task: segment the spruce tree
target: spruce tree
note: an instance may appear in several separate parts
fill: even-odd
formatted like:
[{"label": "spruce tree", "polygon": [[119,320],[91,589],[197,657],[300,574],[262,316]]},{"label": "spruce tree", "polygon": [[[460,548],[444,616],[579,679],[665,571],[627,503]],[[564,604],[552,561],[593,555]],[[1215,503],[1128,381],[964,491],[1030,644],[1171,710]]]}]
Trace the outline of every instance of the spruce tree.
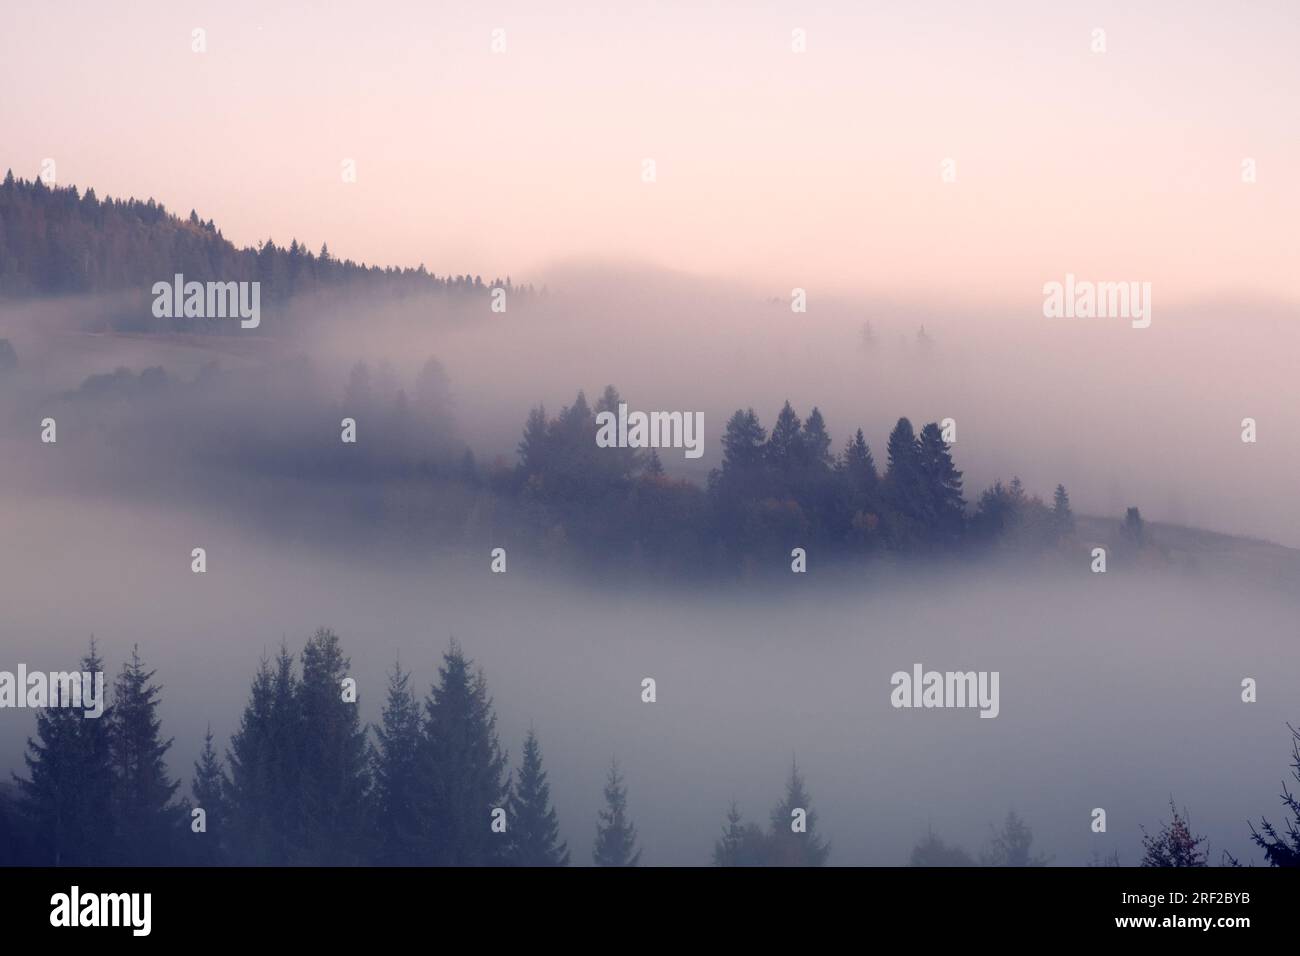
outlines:
[{"label": "spruce tree", "polygon": [[753,409],[737,410],[729,420],[725,428],[722,441],[723,447],[723,471],[735,470],[741,472],[756,469],[762,461],[766,438],[766,433]]},{"label": "spruce tree", "polygon": [[611,765],[604,790],[606,808],[600,811],[595,844],[593,848],[593,859],[597,866],[614,867],[632,867],[638,865],[641,853],[636,846],[636,829],[627,816],[627,791],[615,760]]},{"label": "spruce tree", "polygon": [[1207,856],[1203,848],[1205,837],[1192,835],[1185,809],[1181,815],[1171,797],[1170,802],[1171,820],[1163,825],[1154,838],[1143,830],[1142,842],[1144,855],[1140,865],[1146,867],[1205,867]]},{"label": "spruce tree", "polygon": [[189,855],[198,862],[208,865],[226,862],[225,850],[229,835],[229,822],[226,807],[226,793],[229,783],[214,745],[214,737],[210,725],[205,733],[203,750],[194,765],[194,774],[191,781],[191,793],[194,799],[194,807],[203,809],[205,831],[201,833],[190,832],[190,840],[196,847]]},{"label": "spruce tree", "polygon": [[473,673],[458,643],[453,639],[439,669],[439,680],[426,700],[423,740],[423,762],[428,776],[429,807],[423,845],[429,860],[440,865],[488,865],[500,862],[506,849],[502,834],[491,832],[492,811],[504,807],[508,786],[505,755],[501,751],[495,729],[496,719],[482,672]]},{"label": "spruce tree", "polygon": [[[1270,867],[1300,867],[1300,801],[1284,783],[1281,798],[1290,815],[1290,819],[1285,820],[1282,833],[1266,819],[1261,820],[1260,831],[1251,826],[1252,841],[1263,850]],[[1300,783],[1300,731],[1288,725],[1292,738],[1292,775]]]},{"label": "spruce tree", "polygon": [[787,489],[794,476],[794,472],[804,459],[804,449],[801,420],[787,400],[779,413],[765,447],[765,457],[768,464],[787,484]]},{"label": "spruce tree", "polygon": [[522,763],[517,784],[513,787],[508,799],[508,861],[515,866],[568,866],[569,856],[566,844],[560,841],[557,814],[550,802],[550,791],[546,773],[543,769],[541,750],[535,732],[530,728],[524,744]]},{"label": "spruce tree", "polygon": [[1045,856],[1032,854],[1033,835],[1031,829],[1013,810],[1009,810],[1001,829],[993,829],[989,846],[981,855],[980,863],[984,866],[1007,867],[1033,867],[1046,866],[1049,861]]},{"label": "spruce tree", "polygon": [[115,683],[113,714],[109,725],[115,781],[115,813],[118,827],[119,855],[115,862],[125,865],[162,865],[177,852],[184,811],[173,799],[181,783],[168,776],[164,757],[174,741],[161,739],[161,724],[157,711],[161,689],[153,680],[155,672],[146,670],[138,652],[138,647],[133,647],[130,661],[124,665]]},{"label": "spruce tree", "polygon": [[949,447],[942,437],[942,432],[937,423],[930,423],[923,427],[917,443],[917,462],[920,478],[921,496],[924,501],[924,517],[930,541],[950,546],[961,535],[965,521],[965,503],[962,493],[962,473],[955,468]]},{"label": "spruce tree", "polygon": [[378,862],[384,865],[414,865],[420,861],[418,840],[421,830],[421,717],[419,704],[413,691],[409,689],[409,672],[403,672],[398,663],[389,678],[388,691],[380,726],[376,728],[376,744],[372,753],[378,849]]},{"label": "spruce tree", "polygon": [[1058,484],[1055,489],[1053,507],[1053,526],[1058,537],[1067,537],[1075,532],[1075,520],[1072,511],[1068,494],[1063,484]]},{"label": "spruce tree", "polygon": [[722,836],[716,841],[713,852],[713,865],[723,867],[762,866],[769,862],[769,842],[760,827],[754,823],[745,823],[736,803],[732,801]]},{"label": "spruce tree", "polygon": [[814,406],[803,426],[800,438],[800,446],[805,461],[809,466],[822,471],[829,469],[832,463],[831,442],[822,413]]},{"label": "spruce tree", "polygon": [[862,430],[858,429],[854,437],[847,443],[841,459],[841,469],[848,480],[852,493],[864,499],[874,498],[878,483],[878,475],[873,457]]},{"label": "spruce tree", "polygon": [[884,482],[885,499],[890,507],[889,520],[889,533],[894,545],[902,549],[910,547],[921,535],[924,525],[926,506],[923,481],[920,471],[920,449],[912,426],[908,418],[900,418],[888,439],[887,448],[888,459]]},{"label": "spruce tree", "polygon": [[227,759],[230,770],[227,811],[230,826],[229,845],[234,862],[241,865],[284,864],[286,860],[282,835],[277,832],[275,814],[277,775],[272,744],[275,680],[269,661],[263,659],[254,678],[238,731],[232,737]]},{"label": "spruce tree", "polygon": [[[110,730],[113,709],[107,706],[99,718],[86,717],[83,709],[65,706],[42,709],[36,713],[37,736],[28,740],[25,760],[29,778],[15,778],[19,791],[18,809],[31,832],[37,861],[49,866],[89,866],[113,864],[117,849],[114,786]],[[92,639],[88,653],[80,662],[81,672],[101,675],[105,668]]]},{"label": "spruce tree", "polygon": [[353,865],[361,862],[367,850],[366,811],[370,783],[366,731],[359,717],[359,701],[345,700],[342,684],[351,662],[343,656],[338,636],[327,629],[319,629],[307,642],[302,653],[302,676],[296,687],[298,702],[296,711],[301,733],[297,742],[299,771],[294,802],[301,813],[296,862],[318,865]]},{"label": "spruce tree", "polygon": [[[771,814],[770,842],[772,864],[782,866],[822,866],[830,854],[830,847],[816,832],[817,813],[811,808],[811,801],[796,765],[792,762],[791,772],[787,782],[785,796],[774,808]],[[794,826],[798,815],[795,811],[802,811],[803,832],[796,832]]]},{"label": "spruce tree", "polygon": [[926,837],[917,843],[912,850],[909,865],[913,867],[971,867],[976,865],[974,859],[962,847],[946,844],[933,831],[929,831]]}]

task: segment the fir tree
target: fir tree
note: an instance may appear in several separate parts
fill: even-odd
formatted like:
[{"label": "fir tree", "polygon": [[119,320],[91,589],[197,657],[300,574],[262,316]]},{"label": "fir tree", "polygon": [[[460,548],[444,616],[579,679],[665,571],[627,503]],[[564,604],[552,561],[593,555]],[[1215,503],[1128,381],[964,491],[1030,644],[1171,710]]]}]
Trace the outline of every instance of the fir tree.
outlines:
[{"label": "fir tree", "polygon": [[194,773],[191,783],[191,791],[196,807],[204,811],[204,833],[192,834],[193,839],[198,841],[198,850],[191,855],[200,862],[210,865],[225,861],[225,848],[228,837],[228,814],[226,810],[226,790],[230,787],[215,746],[210,724],[204,737],[204,746],[199,758],[194,765]]},{"label": "fir tree", "polygon": [[957,540],[964,528],[965,516],[965,502],[962,495],[962,473],[955,468],[949,447],[943,439],[941,430],[935,422],[923,427],[918,441],[917,460],[925,505],[925,516],[931,541],[949,545]]},{"label": "fir tree", "polygon": [[1053,502],[1053,525],[1059,537],[1067,537],[1075,532],[1075,520],[1072,511],[1068,494],[1063,484],[1058,484],[1055,490]]},{"label": "fir tree", "polygon": [[557,814],[550,802],[550,791],[546,773],[542,768],[541,750],[535,733],[531,728],[524,742],[523,757],[518,780],[508,797],[508,860],[512,865],[540,867],[569,865],[569,855],[566,844],[560,841]]},{"label": "fir tree", "polygon": [[984,866],[1007,867],[1033,867],[1046,866],[1049,861],[1045,856],[1031,854],[1033,839],[1031,828],[1011,809],[1007,815],[1001,829],[994,829],[988,849],[981,855],[980,863]]},{"label": "fir tree", "polygon": [[116,814],[120,852],[114,862],[126,865],[161,865],[175,853],[185,810],[172,801],[181,783],[168,777],[164,757],[174,741],[161,739],[161,720],[156,716],[161,688],[153,682],[155,671],[146,671],[138,653],[138,647],[133,647],[131,659],[123,668],[115,683],[113,714],[109,725],[115,780]]},{"label": "fir tree", "polygon": [[[1291,817],[1284,824],[1284,832],[1279,833],[1277,828],[1266,819],[1262,819],[1259,832],[1251,825],[1252,841],[1264,851],[1269,865],[1277,867],[1300,867],[1300,801],[1284,783],[1281,798]],[[1288,725],[1292,738],[1292,774],[1300,783],[1300,731]]]},{"label": "fir tree", "polygon": [[970,867],[975,865],[974,859],[963,849],[958,846],[947,844],[930,830],[925,837],[912,850],[909,865],[913,867]]},{"label": "fir tree", "polygon": [[627,816],[627,791],[615,760],[611,766],[604,789],[606,808],[600,811],[595,844],[593,848],[593,859],[597,866],[612,867],[633,867],[638,865],[641,853],[636,846],[636,829]]},{"label": "fir tree", "polygon": [[1170,803],[1171,821],[1162,825],[1160,832],[1154,838],[1143,830],[1142,842],[1144,855],[1140,865],[1146,867],[1205,867],[1207,855],[1203,847],[1206,838],[1192,835],[1185,809],[1181,815],[1171,797]]},{"label": "fir tree", "polygon": [[234,862],[245,865],[287,862],[282,837],[276,832],[274,807],[278,777],[272,744],[275,679],[268,660],[263,659],[252,683],[249,700],[242,715],[239,728],[232,738],[227,758],[230,771],[228,798],[226,809],[230,826],[229,845]]},{"label": "fir tree", "polygon": [[421,744],[422,724],[418,701],[408,685],[410,675],[396,664],[389,680],[387,700],[383,709],[381,725],[376,730],[377,743],[372,754],[379,862],[385,865],[412,865],[419,862],[418,840],[421,829]]},{"label": "fir tree", "polygon": [[[38,710],[36,738],[29,738],[24,758],[29,778],[15,778],[19,791],[18,807],[32,834],[36,859],[49,866],[88,866],[112,864],[117,849],[113,770],[110,731],[112,708],[107,706],[99,718],[86,717],[84,709],[62,706]],[[81,672],[102,675],[104,666],[92,638],[89,651],[80,662]]]},{"label": "fir tree", "polygon": [[755,470],[762,462],[766,438],[766,433],[753,409],[735,412],[726,425],[722,441],[723,447],[723,472],[732,470],[743,472]]},{"label": "fir tree", "polygon": [[[771,814],[770,842],[772,864],[782,866],[822,866],[830,854],[830,847],[818,834],[816,828],[817,817],[796,764],[792,761],[791,771],[787,782],[785,796],[774,808]],[[800,833],[793,828],[801,815],[804,827]]]},{"label": "fir tree", "polygon": [[776,473],[788,482],[792,479],[794,470],[804,459],[804,449],[801,420],[787,400],[779,413],[765,447],[765,457],[768,464]]},{"label": "fir tree", "polygon": [[488,865],[501,861],[505,847],[500,834],[493,833],[490,826],[492,810],[503,807],[510,786],[506,777],[506,758],[500,748],[495,728],[496,720],[483,672],[471,673],[470,664],[454,639],[439,668],[439,680],[426,700],[422,760],[430,778],[427,787],[430,801],[423,850],[433,862],[442,865]]},{"label": "fir tree", "polygon": [[744,823],[737,804],[733,801],[729,809],[723,835],[716,841],[713,852],[713,862],[715,866],[724,867],[760,866],[768,864],[769,847],[767,838],[759,826],[753,823]]},{"label": "fir tree", "polygon": [[302,813],[297,852],[298,861],[315,865],[348,865],[360,863],[367,848],[366,811],[370,780],[367,759],[366,731],[359,718],[359,700],[345,700],[342,685],[351,662],[343,656],[338,636],[327,629],[319,629],[307,642],[302,653],[302,676],[296,687],[297,697],[296,717],[301,731],[297,742],[299,774],[295,786],[295,802]]},{"label": "fir tree", "polygon": [[800,437],[800,448],[806,463],[817,470],[829,469],[832,463],[831,446],[831,439],[827,431],[824,419],[819,409],[814,407],[803,425]]}]

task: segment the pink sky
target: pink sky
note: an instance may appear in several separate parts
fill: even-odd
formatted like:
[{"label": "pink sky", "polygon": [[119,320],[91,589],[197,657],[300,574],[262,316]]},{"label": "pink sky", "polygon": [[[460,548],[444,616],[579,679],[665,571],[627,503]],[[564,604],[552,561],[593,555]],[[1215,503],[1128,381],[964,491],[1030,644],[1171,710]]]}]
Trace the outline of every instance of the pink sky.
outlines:
[{"label": "pink sky", "polygon": [[[1216,3],[1026,3],[764,4],[473,2],[363,3],[164,2],[96,3],[13,5],[0,35],[0,165],[32,178],[46,157],[56,160],[58,180],[116,195],[155,196],[176,211],[211,217],[239,244],[295,237],[357,260],[530,279],[558,259],[611,257],[754,281],[775,294],[793,287],[986,299],[1037,299],[1042,281],[1063,276],[1151,281],[1162,304],[1220,292],[1294,300],[1300,206],[1300,12],[1291,1],[1238,6]],[[190,52],[194,27],[207,30],[207,53]],[[1258,183],[1242,184],[1241,162],[1256,159]],[[807,53],[790,52],[794,28],[807,30]],[[1106,30],[1107,53],[1089,52],[1096,27]],[[358,182],[343,183],[339,165],[355,158]],[[492,53],[492,29],[505,28],[506,53]],[[658,164],[655,185],[640,179],[646,157]],[[956,161],[956,182],[940,179],[945,158]]]}]

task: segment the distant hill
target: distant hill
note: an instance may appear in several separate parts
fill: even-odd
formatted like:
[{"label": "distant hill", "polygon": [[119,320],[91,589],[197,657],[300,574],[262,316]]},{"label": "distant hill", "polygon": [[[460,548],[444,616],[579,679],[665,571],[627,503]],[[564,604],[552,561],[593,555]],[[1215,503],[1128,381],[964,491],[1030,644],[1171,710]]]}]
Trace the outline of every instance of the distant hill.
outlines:
[{"label": "distant hill", "polygon": [[294,239],[286,248],[269,239],[254,248],[239,248],[225,238],[212,220],[202,221],[194,210],[183,220],[153,200],[98,198],[93,187],[80,194],[76,186],[50,187],[38,178],[30,181],[15,178],[10,170],[0,185],[0,297],[27,297],[59,294],[137,292],[144,297],[153,284],[181,272],[188,281],[260,281],[263,303],[282,302],[296,295],[337,287],[360,285],[387,295],[438,293],[487,296],[498,285],[514,295],[533,293],[531,286],[514,286],[509,278],[486,281],[480,276],[440,275],[419,268],[383,268],[332,257],[326,244],[315,254]]},{"label": "distant hill", "polygon": [[[1300,551],[1267,541],[1184,526],[1150,521],[1146,526],[1148,555],[1154,564],[1198,573],[1248,579],[1260,584],[1281,586],[1290,589],[1300,588]],[[1116,519],[1080,515],[1076,519],[1077,534],[1080,544],[1109,546],[1122,537],[1123,521]]]}]

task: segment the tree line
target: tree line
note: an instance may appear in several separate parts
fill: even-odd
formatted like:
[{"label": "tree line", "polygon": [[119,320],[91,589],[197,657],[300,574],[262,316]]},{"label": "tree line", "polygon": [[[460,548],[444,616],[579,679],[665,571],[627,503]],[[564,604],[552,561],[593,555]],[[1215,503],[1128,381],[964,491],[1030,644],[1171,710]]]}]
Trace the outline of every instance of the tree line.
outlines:
[{"label": "tree line", "polygon": [[[452,640],[428,692],[420,699],[399,662],[390,673],[379,725],[363,726],[338,635],[320,628],[295,659],[285,647],[258,666],[237,729],[221,752],[209,728],[185,797],[166,760],[174,739],[164,737],[158,711],[162,689],[135,649],[113,681],[111,701],[98,719],[72,707],[41,708],[12,794],[0,787],[0,865],[199,865],[562,866],[570,864],[537,735],[529,729],[517,770],[510,768],[496,730],[496,716],[484,675]],[[784,794],[771,811],[767,829],[745,819],[733,801],[711,855],[716,866],[820,866],[831,853],[800,770],[792,763]],[[599,866],[636,866],[642,856],[624,777],[614,761],[605,780],[591,861]],[[1155,835],[1143,833],[1143,866],[1205,866],[1204,844],[1171,801],[1172,819]],[[1278,827],[1263,818],[1250,836],[1272,866],[1300,867],[1300,802],[1284,787],[1283,802],[1290,816]],[[1011,811],[977,862],[987,866],[1044,866],[1049,859],[1033,852],[1029,826]],[[930,832],[911,853],[913,866],[970,866],[977,860]],[[104,666],[93,639],[80,669],[101,672]],[[1300,733],[1293,728],[1293,775],[1300,782]]]},{"label": "tree line", "polygon": [[[479,275],[437,275],[424,268],[383,268],[334,257],[325,243],[316,254],[294,238],[286,247],[268,239],[253,248],[239,248],[227,240],[211,219],[204,221],[192,209],[187,219],[176,216],[160,202],[97,196],[93,187],[81,193],[76,186],[49,186],[42,178],[16,179],[10,169],[0,185],[0,295],[18,296],[146,290],[178,273],[193,281],[261,281],[263,302],[284,302],[294,295],[359,283],[372,292],[396,295],[435,292],[487,296],[490,289],[501,286],[511,294],[533,295],[532,285],[515,285],[509,277],[486,281]],[[196,329],[212,327],[198,322]]]},{"label": "tree line", "polygon": [[727,422],[722,437],[722,462],[710,472],[705,486],[667,477],[657,449],[597,448],[597,414],[616,410],[623,398],[612,384],[591,407],[582,391],[553,418],[542,405],[532,409],[525,424],[514,470],[492,476],[497,488],[533,506],[534,523],[553,539],[597,546],[601,551],[632,550],[638,560],[692,571],[785,566],[792,548],[817,549],[818,556],[938,555],[1000,547],[1042,551],[1069,543],[1076,525],[1067,490],[1058,484],[1050,504],[1027,492],[1018,478],[996,482],[970,503],[965,498],[962,477],[940,424],[931,422],[917,431],[909,419],[901,417],[888,436],[883,473],[861,428],[835,452],[824,416],[816,406],[803,419],[787,400],[768,432],[752,408],[737,410]]}]

